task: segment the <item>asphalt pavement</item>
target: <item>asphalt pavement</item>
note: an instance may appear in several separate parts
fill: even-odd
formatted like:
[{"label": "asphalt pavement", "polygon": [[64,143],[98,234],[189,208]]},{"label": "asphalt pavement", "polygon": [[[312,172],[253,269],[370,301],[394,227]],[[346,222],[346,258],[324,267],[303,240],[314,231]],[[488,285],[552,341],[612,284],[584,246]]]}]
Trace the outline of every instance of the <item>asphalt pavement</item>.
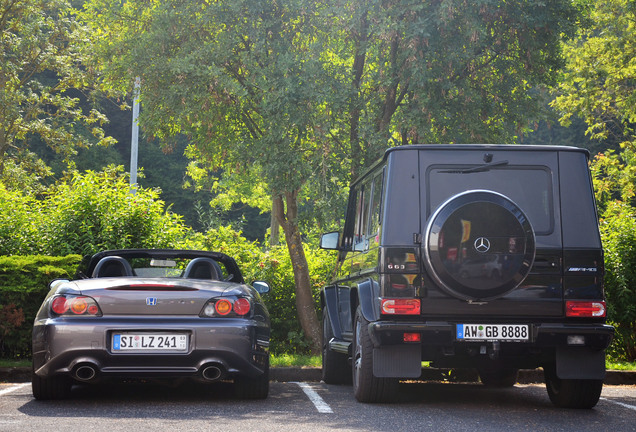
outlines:
[{"label": "asphalt pavement", "polygon": [[[280,382],[321,382],[321,369],[313,367],[271,367],[270,372],[270,380]],[[478,382],[478,374],[472,371],[440,369],[424,369],[420,380],[427,381],[472,382]],[[31,369],[27,367],[10,367],[8,368],[0,368],[0,382],[29,382],[31,378]],[[617,371],[611,370],[606,372],[605,385],[636,385],[636,371]],[[543,372],[540,368],[535,370],[519,370],[518,384],[544,383]]]}]

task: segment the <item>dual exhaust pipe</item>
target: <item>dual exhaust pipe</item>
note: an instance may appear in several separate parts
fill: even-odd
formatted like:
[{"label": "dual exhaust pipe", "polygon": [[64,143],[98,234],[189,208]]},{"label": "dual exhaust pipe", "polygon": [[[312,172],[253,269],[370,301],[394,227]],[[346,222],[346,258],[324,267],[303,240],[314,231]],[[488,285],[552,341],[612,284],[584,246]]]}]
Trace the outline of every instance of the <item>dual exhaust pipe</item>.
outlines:
[{"label": "dual exhaust pipe", "polygon": [[[83,363],[76,366],[73,370],[72,374],[75,379],[82,382],[89,382],[95,380],[98,374],[98,367],[92,363]],[[209,363],[202,366],[200,370],[201,376],[205,382],[212,382],[221,380],[225,375],[225,367],[219,363]]]}]

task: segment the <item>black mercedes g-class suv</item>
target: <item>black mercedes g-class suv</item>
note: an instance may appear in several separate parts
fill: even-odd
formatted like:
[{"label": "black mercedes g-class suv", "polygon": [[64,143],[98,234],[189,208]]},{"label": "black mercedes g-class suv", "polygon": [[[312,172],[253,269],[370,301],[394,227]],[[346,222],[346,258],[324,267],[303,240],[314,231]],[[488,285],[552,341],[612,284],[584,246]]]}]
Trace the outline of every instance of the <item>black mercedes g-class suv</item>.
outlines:
[{"label": "black mercedes g-class suv", "polygon": [[336,279],[320,292],[323,311],[323,380],[327,383],[353,382],[354,396],[361,402],[391,401],[396,395],[399,379],[417,379],[422,374],[422,362],[430,362],[431,368],[476,368],[484,385],[492,386],[513,386],[519,369],[543,368],[548,395],[555,406],[591,408],[598,402],[605,373],[605,350],[613,338],[614,328],[605,324],[606,309],[603,288],[603,254],[586,150],[571,147],[504,145],[413,145],[388,149],[383,157],[351,186],[343,233],[327,233],[321,237],[321,248],[339,250]]}]

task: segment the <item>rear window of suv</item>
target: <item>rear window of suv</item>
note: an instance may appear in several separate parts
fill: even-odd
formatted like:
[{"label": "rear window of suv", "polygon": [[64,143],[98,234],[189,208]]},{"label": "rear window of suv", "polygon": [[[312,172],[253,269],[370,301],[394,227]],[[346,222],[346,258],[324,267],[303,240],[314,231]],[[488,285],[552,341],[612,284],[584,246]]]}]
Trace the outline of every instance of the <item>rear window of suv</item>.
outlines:
[{"label": "rear window of suv", "polygon": [[536,235],[550,235],[554,229],[554,215],[552,173],[549,168],[541,166],[516,166],[494,167],[487,170],[472,172],[468,172],[472,167],[453,165],[438,165],[429,167],[426,177],[427,193],[427,218],[438,207],[450,198],[465,191],[483,189],[497,192],[509,198],[526,214],[534,230]]}]

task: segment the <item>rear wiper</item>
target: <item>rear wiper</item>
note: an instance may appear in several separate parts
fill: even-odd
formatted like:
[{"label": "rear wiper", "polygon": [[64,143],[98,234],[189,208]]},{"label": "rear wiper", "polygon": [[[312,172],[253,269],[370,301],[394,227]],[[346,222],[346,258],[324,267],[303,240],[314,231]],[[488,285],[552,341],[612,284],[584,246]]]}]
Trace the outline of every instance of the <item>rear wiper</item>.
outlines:
[{"label": "rear wiper", "polygon": [[488,171],[493,167],[505,166],[509,164],[508,160],[501,161],[489,164],[485,164],[466,169],[448,170],[440,171],[440,173],[449,173],[466,174],[471,173],[484,172]]}]

